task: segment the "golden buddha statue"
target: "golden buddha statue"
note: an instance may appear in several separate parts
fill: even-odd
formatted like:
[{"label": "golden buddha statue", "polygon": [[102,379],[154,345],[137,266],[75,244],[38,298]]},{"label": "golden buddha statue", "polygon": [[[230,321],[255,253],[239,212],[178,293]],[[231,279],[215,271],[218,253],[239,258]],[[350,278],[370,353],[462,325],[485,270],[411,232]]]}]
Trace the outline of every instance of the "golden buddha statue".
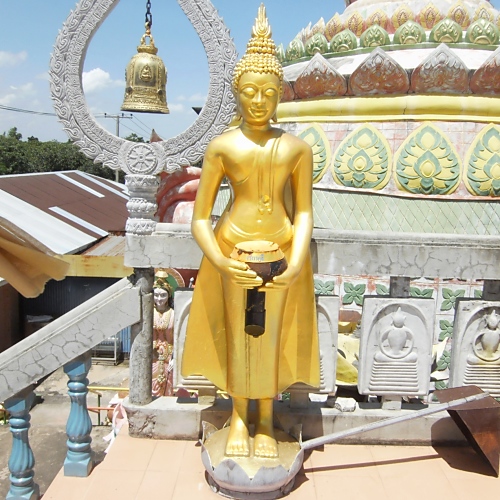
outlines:
[{"label": "golden buddha statue", "polygon": [[[197,280],[190,312],[182,368],[183,375],[199,374],[206,377],[232,397],[233,408],[225,456],[250,456],[248,406],[251,399],[258,400],[258,418],[255,426],[254,456],[274,458],[279,455],[273,427],[273,399],[292,384],[299,381],[314,386],[319,386],[319,358],[313,278],[309,250],[313,224],[312,207],[312,150],[304,141],[271,126],[282,94],[283,70],[275,54],[276,49],[263,5],[261,5],[246,53],[235,69],[232,83],[242,124],[212,140],[206,151],[192,222],[192,233],[204,254]],[[285,256],[288,266],[284,272],[266,283],[245,263],[229,257],[236,244],[262,240],[277,244]],[[257,287],[265,293],[266,314],[264,334],[257,337],[245,333],[246,291]],[[220,184],[224,178],[229,182],[233,195],[214,231],[211,221],[211,214]]]}]

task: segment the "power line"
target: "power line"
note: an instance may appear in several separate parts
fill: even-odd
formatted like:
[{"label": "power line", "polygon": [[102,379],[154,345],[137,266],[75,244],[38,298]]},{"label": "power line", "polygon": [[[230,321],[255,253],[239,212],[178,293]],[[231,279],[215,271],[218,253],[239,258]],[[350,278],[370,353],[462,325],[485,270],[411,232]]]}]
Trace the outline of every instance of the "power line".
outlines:
[{"label": "power line", "polygon": [[38,111],[30,110],[19,108],[2,105],[0,105],[0,109],[2,109],[8,111],[17,112],[21,113],[38,115],[49,116],[58,116],[54,113],[42,112]]},{"label": "power line", "polygon": [[150,127],[143,122],[135,115],[133,115],[133,118],[143,125],[147,130],[148,128],[148,134],[152,129],[152,127]]}]

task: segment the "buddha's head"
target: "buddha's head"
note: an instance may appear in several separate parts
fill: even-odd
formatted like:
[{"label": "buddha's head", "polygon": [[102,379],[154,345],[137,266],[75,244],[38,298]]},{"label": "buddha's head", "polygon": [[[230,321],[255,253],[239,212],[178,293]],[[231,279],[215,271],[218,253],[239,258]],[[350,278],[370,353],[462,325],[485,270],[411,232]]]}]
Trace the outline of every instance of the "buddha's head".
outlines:
[{"label": "buddha's head", "polygon": [[273,117],[282,94],[283,76],[283,69],[276,55],[276,47],[271,37],[271,32],[264,5],[260,5],[255,25],[252,30],[252,37],[248,43],[246,53],[235,67],[233,77],[233,91],[237,99],[238,111],[245,121],[267,122]]}]

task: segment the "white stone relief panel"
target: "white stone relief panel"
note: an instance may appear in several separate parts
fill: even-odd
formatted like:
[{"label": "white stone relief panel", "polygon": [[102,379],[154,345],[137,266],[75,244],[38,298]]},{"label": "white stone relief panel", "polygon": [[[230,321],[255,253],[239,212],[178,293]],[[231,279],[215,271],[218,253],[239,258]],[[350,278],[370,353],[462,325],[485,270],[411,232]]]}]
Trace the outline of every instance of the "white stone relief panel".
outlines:
[{"label": "white stone relief panel", "polygon": [[459,387],[465,385],[476,385],[496,398],[500,397],[500,302],[476,300],[459,300],[456,306],[456,313],[453,332],[453,347],[451,357],[450,379],[449,383],[450,387]]},{"label": "white stone relief panel", "polygon": [[362,316],[358,384],[358,389],[361,394],[405,396],[425,396],[429,391],[433,338],[433,322],[435,310],[435,301],[426,299],[414,299],[365,297]]}]

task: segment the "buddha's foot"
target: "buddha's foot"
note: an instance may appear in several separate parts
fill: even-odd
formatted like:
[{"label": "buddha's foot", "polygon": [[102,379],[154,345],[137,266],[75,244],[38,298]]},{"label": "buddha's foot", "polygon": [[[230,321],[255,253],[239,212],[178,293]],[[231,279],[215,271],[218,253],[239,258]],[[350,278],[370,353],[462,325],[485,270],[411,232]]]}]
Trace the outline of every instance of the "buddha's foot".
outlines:
[{"label": "buddha's foot", "polygon": [[254,456],[262,458],[278,458],[278,448],[277,441],[272,437],[266,434],[257,433],[255,437],[255,445]]},{"label": "buddha's foot", "polygon": [[241,426],[231,425],[231,426],[226,446],[225,453],[226,456],[241,457],[247,457],[250,455],[249,442],[249,436],[247,428],[245,426]]}]

